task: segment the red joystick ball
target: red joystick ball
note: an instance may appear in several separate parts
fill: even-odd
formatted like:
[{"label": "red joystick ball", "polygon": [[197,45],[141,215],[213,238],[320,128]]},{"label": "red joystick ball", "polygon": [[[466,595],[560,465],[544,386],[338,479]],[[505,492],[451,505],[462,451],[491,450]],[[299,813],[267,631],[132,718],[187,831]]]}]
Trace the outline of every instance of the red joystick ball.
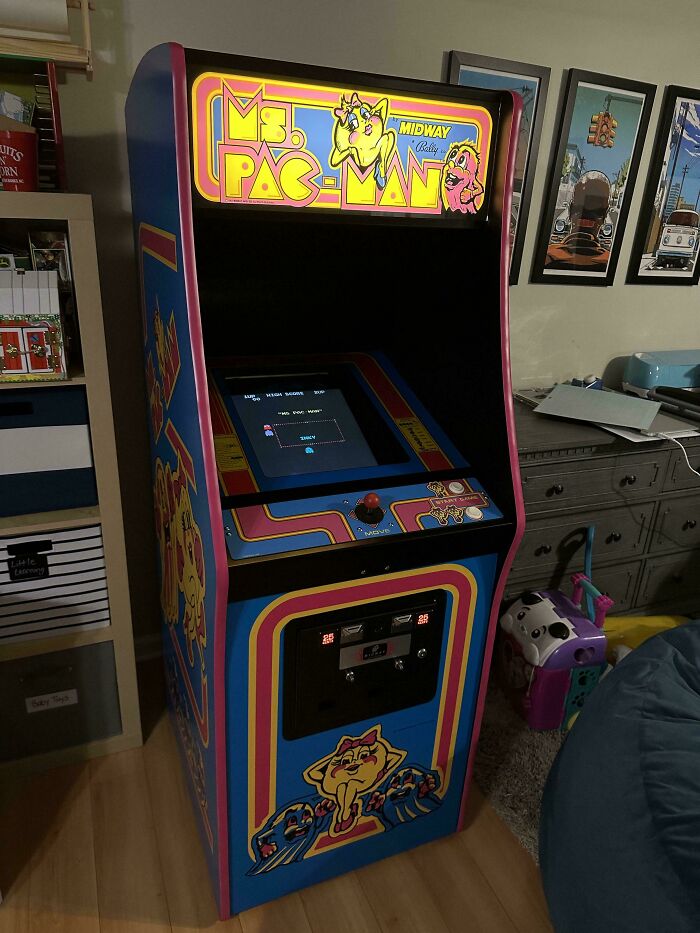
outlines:
[{"label": "red joystick ball", "polygon": [[362,501],[366,509],[371,512],[379,508],[380,504],[380,499],[378,495],[374,492],[370,492],[364,496]]}]

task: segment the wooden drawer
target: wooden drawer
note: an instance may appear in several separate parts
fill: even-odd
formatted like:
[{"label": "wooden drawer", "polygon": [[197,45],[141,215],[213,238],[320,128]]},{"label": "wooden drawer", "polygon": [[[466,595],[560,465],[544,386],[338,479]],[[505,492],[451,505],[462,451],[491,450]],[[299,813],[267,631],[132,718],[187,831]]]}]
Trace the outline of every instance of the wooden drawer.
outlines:
[{"label": "wooden drawer", "polygon": [[668,454],[662,452],[659,456],[611,458],[592,461],[581,461],[577,464],[569,462],[560,464],[558,470],[551,465],[523,466],[521,472],[523,493],[526,506],[561,508],[576,500],[593,498],[634,497],[653,494],[661,489]]},{"label": "wooden drawer", "polygon": [[[671,455],[670,463],[664,487],[666,491],[687,489],[700,488],[700,478],[689,470],[683,453],[676,448]],[[693,469],[700,471],[700,447],[687,448],[689,461]],[[682,439],[680,443],[685,443]]]},{"label": "wooden drawer", "polygon": [[[612,598],[616,602],[612,612],[616,614],[627,611],[634,607],[637,584],[640,576],[641,562],[632,562],[623,564],[601,568],[594,571],[594,584],[599,590]],[[571,592],[570,574],[562,574],[557,571],[549,577],[545,575],[535,578],[519,578],[511,576],[507,582],[504,595],[504,602],[509,602],[518,598],[525,589],[559,589],[570,596]],[[583,569],[582,564],[573,568],[571,572]]]},{"label": "wooden drawer", "polygon": [[572,572],[583,564],[587,528],[589,524],[595,524],[594,563],[638,556],[643,553],[651,523],[655,503],[639,503],[596,512],[533,520],[527,523],[524,537],[515,559],[513,571],[521,574],[530,567],[557,568],[561,573]]},{"label": "wooden drawer", "polygon": [[641,607],[672,604],[690,609],[700,608],[700,551],[690,551],[684,553],[649,558],[645,563],[636,604]]},{"label": "wooden drawer", "polygon": [[700,496],[690,496],[674,498],[664,498],[660,503],[651,540],[651,551],[656,552],[665,550],[692,549],[700,546]]}]

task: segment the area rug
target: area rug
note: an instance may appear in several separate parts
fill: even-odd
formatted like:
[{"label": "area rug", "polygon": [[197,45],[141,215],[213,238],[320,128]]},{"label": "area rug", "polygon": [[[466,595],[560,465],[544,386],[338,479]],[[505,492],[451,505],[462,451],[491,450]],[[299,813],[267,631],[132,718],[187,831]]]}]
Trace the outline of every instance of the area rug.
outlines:
[{"label": "area rug", "polygon": [[529,852],[538,862],[538,832],[541,798],[547,775],[565,736],[559,731],[536,732],[528,728],[523,720],[519,717],[498,687],[491,684],[488,690],[479,742],[475,759],[474,779],[497,813]]}]

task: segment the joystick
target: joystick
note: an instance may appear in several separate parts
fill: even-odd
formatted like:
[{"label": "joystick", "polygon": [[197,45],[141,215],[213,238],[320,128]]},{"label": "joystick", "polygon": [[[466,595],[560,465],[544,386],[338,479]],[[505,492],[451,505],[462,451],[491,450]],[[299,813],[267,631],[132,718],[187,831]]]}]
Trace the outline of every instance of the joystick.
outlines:
[{"label": "joystick", "polygon": [[380,498],[376,493],[372,492],[366,494],[360,502],[356,506],[354,511],[358,520],[364,523],[372,525],[376,525],[380,523],[385,515],[384,511],[380,506]]}]

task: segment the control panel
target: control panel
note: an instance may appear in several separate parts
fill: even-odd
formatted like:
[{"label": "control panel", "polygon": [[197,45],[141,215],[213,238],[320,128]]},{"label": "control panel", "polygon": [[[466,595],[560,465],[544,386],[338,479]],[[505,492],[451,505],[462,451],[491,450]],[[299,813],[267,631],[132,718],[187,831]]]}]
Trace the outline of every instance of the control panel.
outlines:
[{"label": "control panel", "polygon": [[443,480],[340,495],[331,493],[324,496],[242,507],[223,511],[227,547],[231,558],[235,560],[334,545],[379,537],[418,532],[450,525],[466,525],[500,519],[503,515],[474,478]]},{"label": "control panel", "polygon": [[284,689],[283,730],[285,739],[293,739],[429,701],[436,692],[443,633],[446,599],[444,590],[429,592],[296,619],[287,624],[284,631]]}]

